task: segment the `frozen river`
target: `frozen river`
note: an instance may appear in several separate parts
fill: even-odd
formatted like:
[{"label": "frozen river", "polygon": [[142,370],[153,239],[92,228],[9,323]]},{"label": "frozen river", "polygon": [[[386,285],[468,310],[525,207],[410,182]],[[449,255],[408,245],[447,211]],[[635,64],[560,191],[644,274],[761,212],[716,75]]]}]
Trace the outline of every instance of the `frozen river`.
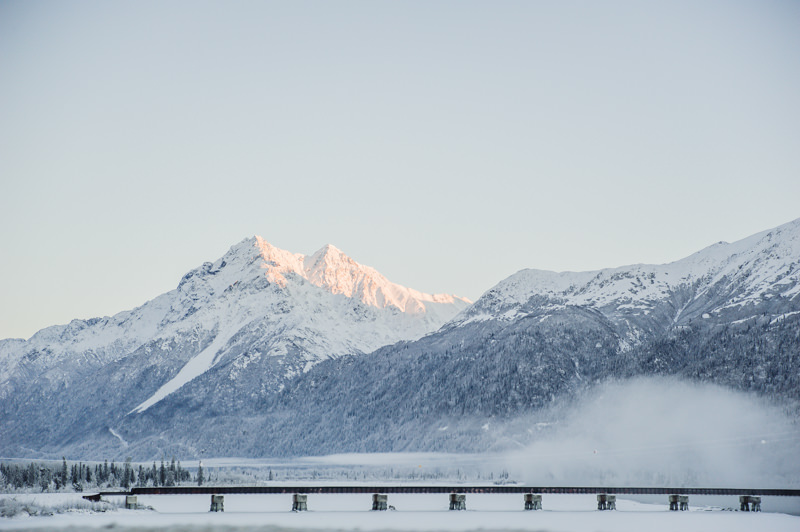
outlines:
[{"label": "frozen river", "polygon": [[[112,529],[126,532],[165,530],[173,532],[226,532],[302,530],[421,531],[517,530],[564,532],[653,532],[766,531],[775,532],[800,530],[800,517],[768,511],[777,498],[765,499],[763,513],[728,512],[717,506],[701,506],[699,501],[687,512],[669,512],[666,502],[639,502],[624,497],[618,499],[616,511],[597,512],[595,495],[544,495],[542,511],[523,511],[523,498],[518,494],[471,494],[467,496],[467,511],[449,511],[447,494],[391,494],[388,501],[397,511],[371,512],[371,495],[336,494],[332,495],[313,494],[308,497],[309,512],[292,513],[290,495],[225,495],[225,513],[209,513],[209,495],[167,495],[139,496],[138,502],[153,510],[121,510],[103,513],[71,512],[51,516],[0,518],[1,530],[71,530]],[[55,506],[80,499],[78,494],[44,494],[40,495],[0,495],[0,499],[14,497],[19,502],[30,501],[38,504]],[[735,506],[737,500],[728,497],[727,506]]]}]

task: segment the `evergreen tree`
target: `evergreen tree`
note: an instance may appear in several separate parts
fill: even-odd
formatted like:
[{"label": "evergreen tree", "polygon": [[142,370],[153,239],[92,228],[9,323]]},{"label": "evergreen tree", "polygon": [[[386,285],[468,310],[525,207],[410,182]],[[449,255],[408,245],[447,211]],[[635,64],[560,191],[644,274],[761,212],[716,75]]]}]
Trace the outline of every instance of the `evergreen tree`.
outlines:
[{"label": "evergreen tree", "polygon": [[65,457],[62,457],[62,465],[60,483],[63,486],[67,484],[68,472],[67,463]]},{"label": "evergreen tree", "polygon": [[[43,492],[49,487],[50,481],[50,469],[44,468],[44,466],[41,470],[40,483],[41,491]],[[0,478],[2,478],[2,474],[0,474]],[[4,483],[0,482],[0,486]]]},{"label": "evergreen tree", "polygon": [[179,485],[184,481],[186,480],[185,476],[187,472],[181,467],[180,460],[178,460],[177,463],[177,472],[176,476],[177,482]]},{"label": "evergreen tree", "polygon": [[173,456],[170,464],[168,468],[167,473],[166,486],[174,486],[176,483],[177,475],[176,462],[174,456]]},{"label": "evergreen tree", "polygon": [[124,465],[123,473],[122,478],[122,485],[125,489],[129,489],[132,483],[133,471],[131,463],[132,458],[127,456]]},{"label": "evergreen tree", "polygon": [[197,482],[198,486],[202,486],[205,479],[204,478],[204,473],[202,465],[202,462],[199,462],[198,466],[197,477]]},{"label": "evergreen tree", "polygon": [[78,492],[82,492],[83,488],[82,477],[80,471],[80,466],[73,464],[70,473],[71,473],[70,478],[72,485],[74,491]]}]

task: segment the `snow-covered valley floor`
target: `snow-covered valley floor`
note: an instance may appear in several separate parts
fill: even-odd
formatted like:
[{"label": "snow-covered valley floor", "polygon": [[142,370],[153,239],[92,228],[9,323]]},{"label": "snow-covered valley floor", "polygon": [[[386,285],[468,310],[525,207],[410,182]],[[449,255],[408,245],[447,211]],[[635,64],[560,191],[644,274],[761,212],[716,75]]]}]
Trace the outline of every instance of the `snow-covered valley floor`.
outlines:
[{"label": "snow-covered valley floor", "polygon": [[[50,516],[0,518],[0,530],[56,530],[67,531],[109,529],[126,532],[165,530],[172,532],[235,532],[299,530],[420,531],[516,530],[523,531],[584,532],[594,531],[625,532],[795,531],[800,530],[800,516],[769,512],[771,499],[764,499],[765,512],[746,513],[709,506],[693,506],[689,512],[669,512],[666,503],[644,503],[622,498],[618,499],[616,511],[597,512],[595,495],[544,495],[542,511],[524,511],[521,495],[467,495],[467,511],[449,511],[447,494],[389,495],[389,502],[397,511],[372,512],[370,495],[312,495],[308,497],[309,512],[292,513],[290,495],[225,495],[225,513],[209,513],[210,497],[206,495],[168,496],[139,496],[139,504],[149,506],[152,510],[123,510],[101,513],[78,511]],[[53,506],[80,499],[79,494],[43,494],[39,495],[0,495],[1,497]],[[728,505],[733,506],[738,502],[731,498]]]}]

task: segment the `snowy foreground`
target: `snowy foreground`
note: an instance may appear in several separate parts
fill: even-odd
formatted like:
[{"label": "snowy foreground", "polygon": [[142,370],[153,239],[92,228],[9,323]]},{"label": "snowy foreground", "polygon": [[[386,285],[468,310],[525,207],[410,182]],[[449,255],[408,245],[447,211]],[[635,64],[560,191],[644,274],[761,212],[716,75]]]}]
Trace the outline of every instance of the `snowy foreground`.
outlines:
[{"label": "snowy foreground", "polygon": [[[693,506],[689,512],[669,512],[665,501],[660,504],[647,504],[619,498],[616,511],[598,512],[594,495],[544,495],[542,511],[524,511],[521,495],[467,495],[467,511],[448,511],[448,495],[412,494],[391,494],[389,502],[397,511],[372,512],[370,495],[312,495],[308,497],[309,512],[291,513],[291,495],[225,495],[225,513],[209,513],[210,496],[205,495],[173,496],[139,496],[139,503],[153,510],[121,510],[102,513],[78,511],[49,516],[0,519],[0,530],[84,530],[111,528],[128,532],[159,530],[196,532],[225,531],[231,532],[297,530],[357,530],[361,531],[406,530],[436,531],[521,530],[563,532],[653,532],[766,531],[775,532],[800,530],[800,516],[777,513],[742,513],[709,506]],[[0,497],[54,506],[81,499],[78,494],[46,494],[42,495],[0,495]]]}]

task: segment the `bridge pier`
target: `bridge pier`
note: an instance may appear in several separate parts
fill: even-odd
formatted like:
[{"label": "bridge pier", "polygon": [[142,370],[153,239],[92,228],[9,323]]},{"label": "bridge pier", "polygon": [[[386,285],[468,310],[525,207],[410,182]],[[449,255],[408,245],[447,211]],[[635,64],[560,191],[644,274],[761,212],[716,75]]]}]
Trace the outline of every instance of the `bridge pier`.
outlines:
[{"label": "bridge pier", "polygon": [[759,496],[750,496],[751,510],[751,511],[756,512],[760,512],[761,510],[761,497]]},{"label": "bridge pier", "polygon": [[616,495],[602,494],[597,495],[598,506],[597,510],[616,510]]},{"label": "bridge pier", "polygon": [[524,493],[525,510],[542,510],[542,494]]},{"label": "bridge pier", "polygon": [[688,503],[689,497],[687,496],[674,494],[669,496],[669,511],[685,511],[689,509]]},{"label": "bridge pier", "polygon": [[451,493],[449,497],[450,504],[449,509],[452,510],[466,510],[466,494]]},{"label": "bridge pier", "polygon": [[211,495],[211,501],[210,512],[224,512],[224,495]]},{"label": "bridge pier", "polygon": [[749,511],[757,512],[761,511],[761,496],[752,496],[744,495],[739,497],[740,503],[740,511],[750,512]]},{"label": "bridge pier", "polygon": [[384,511],[388,509],[388,495],[384,494],[379,494],[377,493],[372,495],[372,511]]},{"label": "bridge pier", "polygon": [[137,496],[133,495],[126,495],[125,500],[125,509],[137,509],[138,505]]},{"label": "bridge pier", "polygon": [[308,511],[307,502],[307,494],[302,494],[294,493],[293,496],[293,500],[292,511],[296,512],[303,511]]},{"label": "bridge pier", "polygon": [[680,511],[688,511],[689,509],[689,499],[688,495],[686,496],[681,495],[680,497],[679,495],[679,507]]}]

